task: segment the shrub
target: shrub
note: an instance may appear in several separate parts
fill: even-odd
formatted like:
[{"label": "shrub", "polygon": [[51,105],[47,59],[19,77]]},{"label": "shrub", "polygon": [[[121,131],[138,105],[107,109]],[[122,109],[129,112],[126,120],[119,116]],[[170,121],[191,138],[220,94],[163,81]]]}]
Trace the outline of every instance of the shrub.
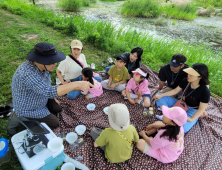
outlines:
[{"label": "shrub", "polygon": [[192,20],[195,19],[196,15],[197,8],[194,3],[189,3],[187,4],[183,4],[179,5],[175,4],[167,5],[163,7],[167,16],[168,17],[178,19],[188,20]]},{"label": "shrub", "polygon": [[123,3],[121,12],[126,16],[146,17],[152,18],[150,17],[156,17],[160,15],[161,13],[160,2],[157,0],[128,0]]},{"label": "shrub", "polygon": [[58,0],[58,6],[62,8],[63,10],[70,11],[78,11],[80,8],[82,3],[81,0]]}]

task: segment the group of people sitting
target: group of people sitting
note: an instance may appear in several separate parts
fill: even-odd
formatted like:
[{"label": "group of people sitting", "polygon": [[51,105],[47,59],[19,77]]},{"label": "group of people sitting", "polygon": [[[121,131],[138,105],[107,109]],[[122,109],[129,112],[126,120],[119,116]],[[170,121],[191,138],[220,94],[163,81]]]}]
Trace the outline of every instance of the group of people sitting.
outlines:
[{"label": "group of people sitting", "polygon": [[[104,80],[87,65],[86,59],[83,53],[83,44],[78,40],[73,40],[70,45],[71,54],[67,56],[60,51],[56,51],[55,46],[48,43],[39,43],[35,45],[34,50],[27,55],[26,60],[19,66],[14,75],[12,81],[12,87],[13,105],[15,112],[8,124],[7,129],[9,133],[15,134],[18,124],[16,123],[17,117],[44,122],[51,128],[55,128],[60,124],[56,114],[62,110],[59,101],[55,98],[66,94],[69,99],[75,99],[82,93],[88,99],[101,96],[104,89],[117,91],[121,93],[124,99],[128,99],[131,104],[139,104],[146,108],[150,107],[151,103],[151,93],[148,87],[148,83],[149,74],[145,69],[141,67],[141,57],[143,53],[143,49],[139,47],[135,47],[130,53],[124,53],[116,57],[115,64],[106,68],[110,79]],[[94,127],[90,134],[95,141],[94,146],[96,147],[100,146],[105,152],[106,158],[112,163],[124,162],[130,158],[132,154],[133,142],[136,142],[136,146],[139,150],[163,163],[169,163],[175,161],[183,151],[184,143],[184,133],[188,132],[201,116],[206,116],[206,110],[210,97],[208,74],[208,69],[206,65],[201,63],[197,63],[190,67],[185,64],[186,60],[185,56],[181,54],[175,54],[170,62],[161,68],[159,72],[159,85],[156,87],[160,92],[154,96],[158,109],[162,110],[163,116],[156,116],[160,120],[148,126],[138,134],[134,126],[130,124],[130,115],[126,105],[118,103],[110,105],[108,112],[108,117],[111,128],[107,128],[104,130]],[[50,72],[52,72],[58,62],[60,63],[56,71],[57,75],[57,85],[51,86]],[[178,106],[178,102],[183,104]]]}]

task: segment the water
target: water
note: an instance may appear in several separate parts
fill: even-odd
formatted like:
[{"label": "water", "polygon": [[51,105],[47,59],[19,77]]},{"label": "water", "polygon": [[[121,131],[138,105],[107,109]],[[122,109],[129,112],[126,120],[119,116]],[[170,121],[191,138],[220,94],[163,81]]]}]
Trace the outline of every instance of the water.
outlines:
[{"label": "water", "polygon": [[[122,16],[120,12],[123,1],[111,2],[105,2],[97,1],[97,3],[91,7],[84,8],[77,14],[84,16],[87,20],[94,21],[94,20],[107,21],[111,22],[116,28],[124,27],[124,29],[131,29],[146,33],[148,32],[157,38],[174,39],[179,39],[184,42],[197,44],[200,45],[204,44],[218,51],[222,50],[222,17],[199,17],[192,21],[187,21],[172,19],[163,19],[163,25],[156,25],[158,19],[141,18],[131,17],[126,17]],[[40,1],[40,3],[47,3],[47,7],[56,9],[56,0],[52,1],[48,1]]]}]

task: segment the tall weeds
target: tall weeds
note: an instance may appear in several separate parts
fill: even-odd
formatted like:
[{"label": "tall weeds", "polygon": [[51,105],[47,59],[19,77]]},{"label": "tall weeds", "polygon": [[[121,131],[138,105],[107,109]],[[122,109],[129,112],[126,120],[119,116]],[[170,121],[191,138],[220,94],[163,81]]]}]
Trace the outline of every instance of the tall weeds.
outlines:
[{"label": "tall weeds", "polygon": [[159,70],[160,66],[165,64],[169,62],[172,56],[176,53],[181,53],[185,55],[188,60],[187,64],[191,65],[194,63],[199,62],[207,64],[210,72],[210,79],[212,83],[210,87],[211,91],[221,96],[222,96],[222,90],[221,92],[222,83],[221,79],[222,75],[221,69],[222,67],[221,56],[222,58],[222,53],[217,54],[204,46],[198,46],[193,44],[189,44],[183,43],[179,40],[158,39],[149,34],[146,34],[132,30],[121,29],[117,30],[111,23],[94,21],[88,21],[81,17],[73,15],[71,16],[66,16],[59,14],[54,14],[53,11],[37,8],[31,5],[23,4],[18,0],[10,0],[6,1],[0,1],[0,7],[9,11],[15,14],[21,15],[37,22],[41,22],[47,25],[59,30],[64,33],[70,35],[70,34],[76,38],[83,40],[86,40],[91,43],[97,48],[101,49],[110,53],[114,56],[124,52],[129,51],[136,46],[140,46],[144,49],[144,53],[142,57],[142,62],[157,71]]}]

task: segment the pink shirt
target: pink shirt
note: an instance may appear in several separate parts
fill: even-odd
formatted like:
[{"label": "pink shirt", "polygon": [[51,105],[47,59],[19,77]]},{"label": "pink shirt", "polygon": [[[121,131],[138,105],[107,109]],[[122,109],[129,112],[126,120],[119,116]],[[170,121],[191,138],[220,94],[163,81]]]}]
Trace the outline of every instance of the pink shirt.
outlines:
[{"label": "pink shirt", "polygon": [[97,97],[103,94],[103,91],[101,83],[100,83],[93,78],[95,88],[91,88],[87,91],[90,91],[88,92],[94,96],[92,97]]},{"label": "pink shirt", "polygon": [[139,83],[141,84],[136,84],[136,83],[132,77],[128,82],[126,88],[126,90],[133,90],[135,94],[138,94],[138,91],[142,91],[142,95],[146,94],[150,94],[150,90],[148,89],[148,85],[149,83],[147,79],[144,79],[143,82]]},{"label": "pink shirt", "polygon": [[178,159],[179,156],[182,152],[184,148],[184,130],[182,126],[180,129],[180,132],[178,136],[178,140],[176,142],[174,141],[169,141],[166,136],[160,138],[160,137],[163,133],[165,130],[166,129],[161,129],[154,138],[150,140],[151,146],[146,154],[154,158],[163,163],[169,163],[174,161]]}]

